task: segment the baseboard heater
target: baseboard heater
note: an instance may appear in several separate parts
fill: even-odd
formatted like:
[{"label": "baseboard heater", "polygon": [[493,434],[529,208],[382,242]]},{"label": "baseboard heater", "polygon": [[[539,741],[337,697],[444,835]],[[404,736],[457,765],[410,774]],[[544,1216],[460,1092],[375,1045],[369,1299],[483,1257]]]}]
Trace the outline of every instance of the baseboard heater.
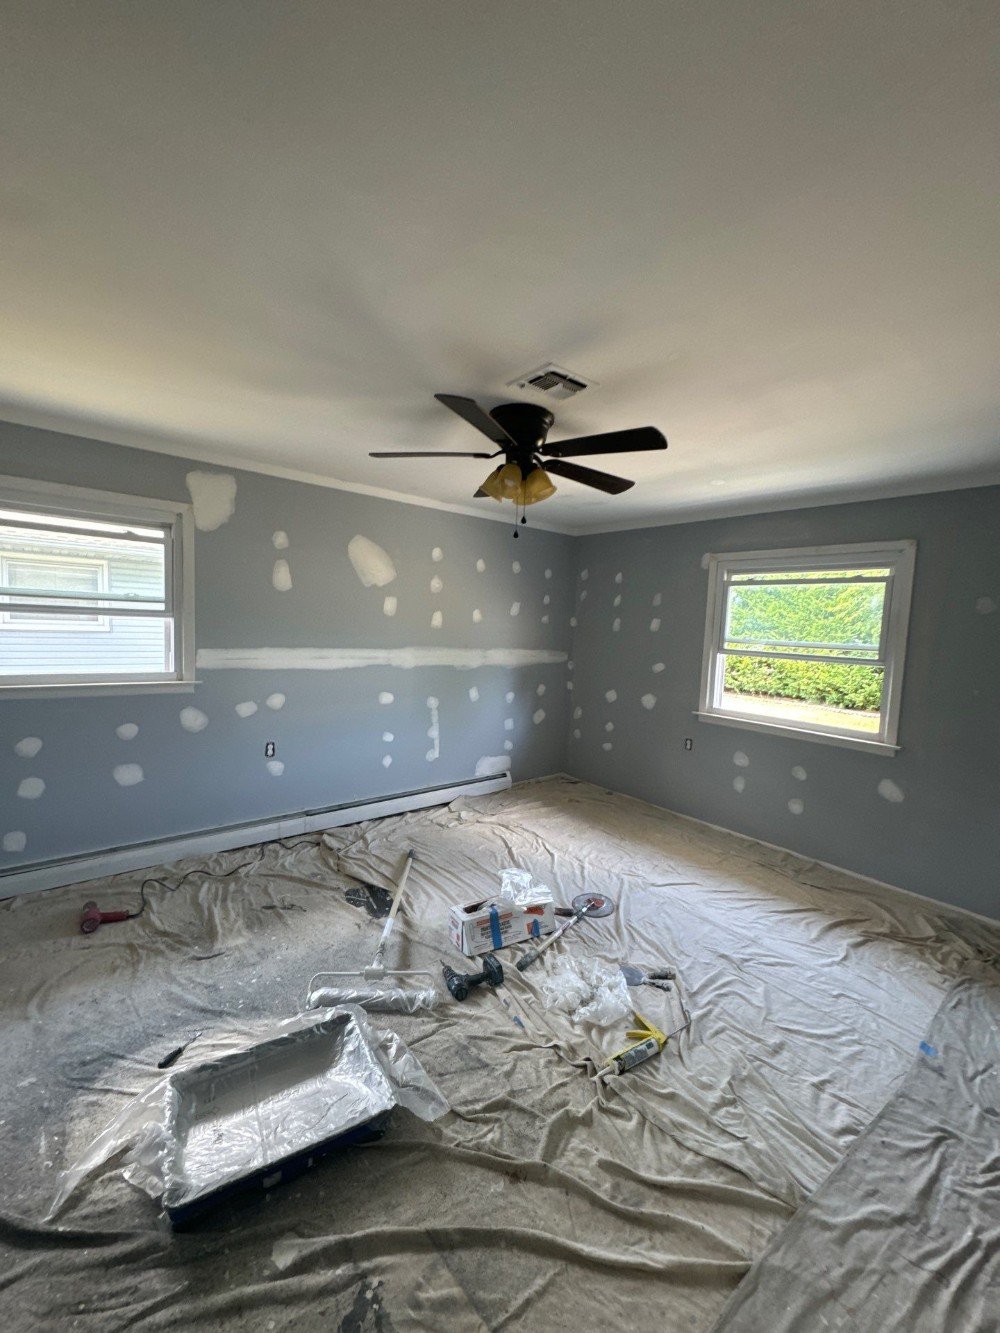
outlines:
[{"label": "baseboard heater", "polygon": [[463,795],[483,795],[509,788],[512,784],[509,772],[382,797],[365,799],[263,820],[214,828],[168,838],[120,846],[76,856],[57,858],[0,871],[0,898],[71,884],[147,868],[187,857],[225,851],[280,838],[285,838],[447,803]]}]

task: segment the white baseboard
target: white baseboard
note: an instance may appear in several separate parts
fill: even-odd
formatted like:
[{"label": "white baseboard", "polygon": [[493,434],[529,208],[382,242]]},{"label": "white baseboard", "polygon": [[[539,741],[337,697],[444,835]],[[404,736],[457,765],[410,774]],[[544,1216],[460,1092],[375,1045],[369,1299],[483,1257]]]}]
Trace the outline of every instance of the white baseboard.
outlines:
[{"label": "white baseboard", "polygon": [[366,801],[348,803],[319,810],[279,816],[267,820],[214,829],[30,865],[0,873],[0,898],[88,881],[172,862],[184,858],[231,850],[281,838],[285,838],[448,803],[462,795],[483,795],[511,788],[510,772],[497,776],[476,778],[453,784]]}]

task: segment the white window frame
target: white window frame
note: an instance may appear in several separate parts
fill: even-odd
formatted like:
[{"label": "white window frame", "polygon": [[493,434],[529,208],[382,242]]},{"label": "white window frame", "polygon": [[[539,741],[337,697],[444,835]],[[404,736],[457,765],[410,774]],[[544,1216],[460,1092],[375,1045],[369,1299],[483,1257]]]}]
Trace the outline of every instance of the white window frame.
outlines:
[{"label": "white window frame", "polygon": [[[20,632],[46,632],[57,626],[63,631],[110,632],[110,617],[102,612],[84,611],[79,618],[65,616],[43,618],[42,607],[31,613],[25,608],[10,608],[0,597],[0,630]],[[11,564],[22,560],[36,563],[84,566],[98,569],[98,587],[93,600],[100,600],[100,592],[107,592],[109,585],[109,561],[95,557],[65,555],[47,552],[27,555],[0,553],[0,586],[12,586],[8,571]],[[19,614],[33,614],[34,619],[22,621],[12,618]]]},{"label": "white window frame", "polygon": [[[708,559],[708,600],[698,718],[703,721],[793,738],[842,746],[890,756],[899,750],[897,739],[916,547],[914,540],[711,554]],[[737,713],[721,707],[725,660],[722,649],[728,588],[733,574],[820,570],[835,571],[867,567],[891,569],[887,581],[879,659],[867,663],[859,661],[855,664],[881,666],[884,671],[882,703],[879,732],[870,736],[848,729],[797,722],[784,723],[750,711]]]},{"label": "white window frame", "polygon": [[191,691],[195,688],[194,583],[194,528],[192,506],[188,504],[0,475],[0,508],[19,509],[54,516],[139,526],[162,526],[168,529],[169,556],[166,572],[167,615],[173,619],[173,671],[165,673],[135,674],[95,673],[12,676],[0,678],[0,699],[113,694],[132,694]]}]

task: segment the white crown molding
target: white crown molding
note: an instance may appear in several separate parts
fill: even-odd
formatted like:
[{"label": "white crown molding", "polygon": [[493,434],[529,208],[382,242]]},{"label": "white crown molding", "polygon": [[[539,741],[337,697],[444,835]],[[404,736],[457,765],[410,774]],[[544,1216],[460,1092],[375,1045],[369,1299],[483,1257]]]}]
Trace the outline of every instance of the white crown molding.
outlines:
[{"label": "white crown molding", "polygon": [[[512,517],[506,512],[496,512],[467,505],[456,504],[358,482],[349,482],[330,476],[247,459],[207,443],[182,439],[168,440],[141,430],[73,420],[52,414],[16,407],[0,402],[0,422],[50,431],[54,433],[161,454],[181,459],[313,485],[419,507],[462,515],[512,526]],[[538,521],[532,516],[531,525],[533,529],[569,536],[568,527]]]}]

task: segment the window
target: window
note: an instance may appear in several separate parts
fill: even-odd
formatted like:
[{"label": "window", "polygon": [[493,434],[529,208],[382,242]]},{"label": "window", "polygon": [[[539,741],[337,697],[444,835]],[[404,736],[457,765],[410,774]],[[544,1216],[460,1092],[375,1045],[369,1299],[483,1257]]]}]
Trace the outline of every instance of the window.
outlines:
[{"label": "window", "polygon": [[0,693],[57,689],[99,690],[176,688],[191,680],[193,641],[191,582],[192,542],[188,506],[0,478]]},{"label": "window", "polygon": [[709,592],[700,714],[703,719],[885,752],[895,750],[915,549],[912,541],[868,545],[714,555],[709,558]]}]

